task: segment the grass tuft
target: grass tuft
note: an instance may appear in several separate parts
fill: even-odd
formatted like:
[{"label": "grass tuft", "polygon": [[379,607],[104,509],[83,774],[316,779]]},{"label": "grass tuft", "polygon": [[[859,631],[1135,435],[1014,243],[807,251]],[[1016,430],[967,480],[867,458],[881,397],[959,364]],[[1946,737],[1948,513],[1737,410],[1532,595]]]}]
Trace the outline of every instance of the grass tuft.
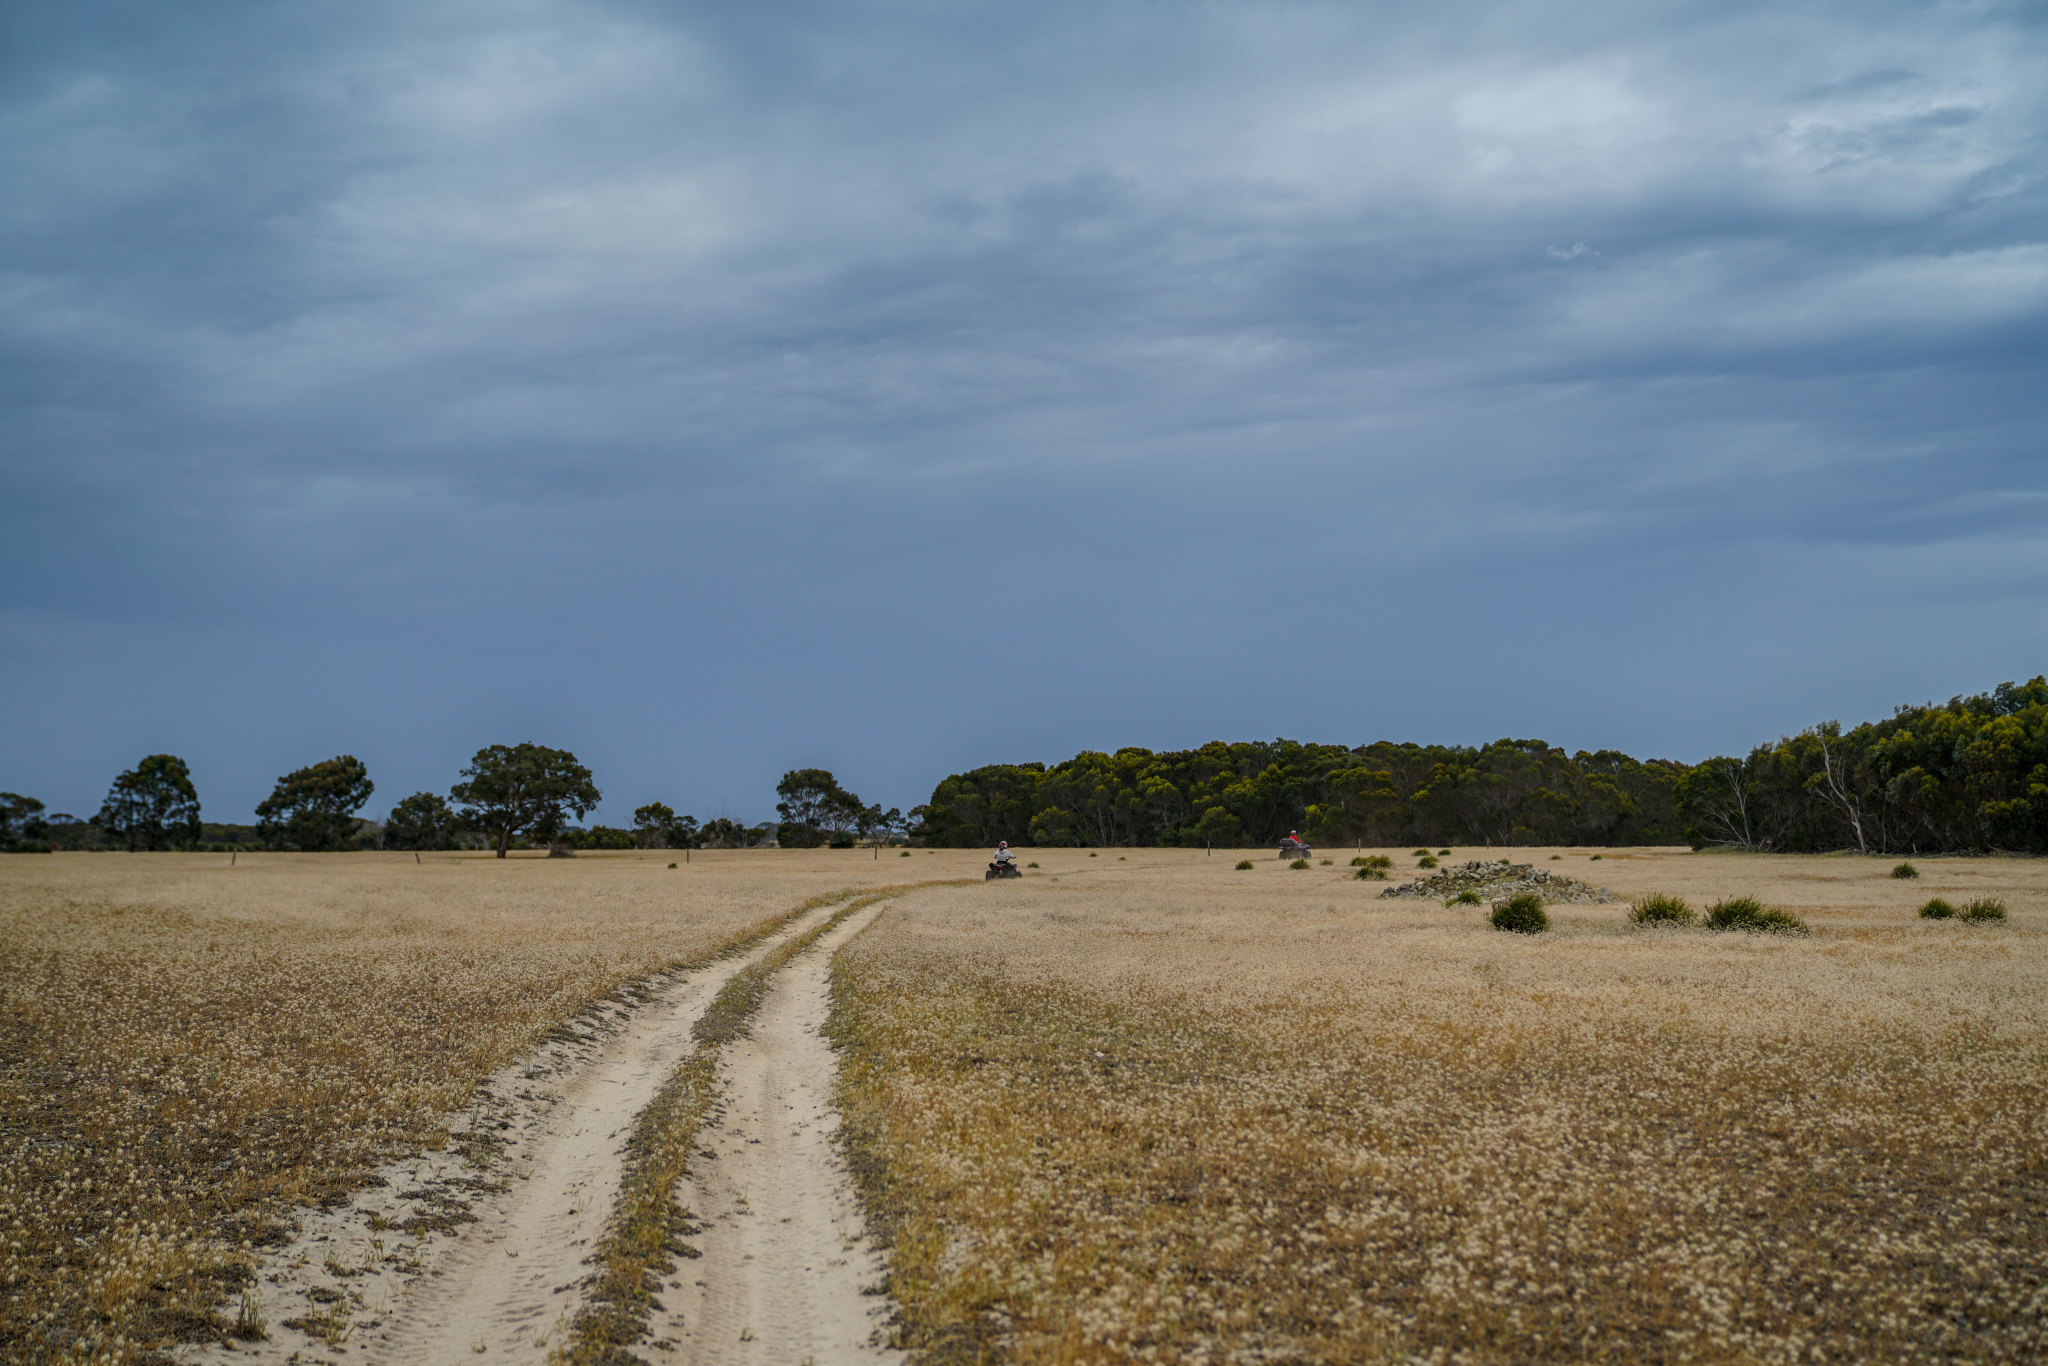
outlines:
[{"label": "grass tuft", "polygon": [[1460,892],[1445,902],[1446,907],[1452,906],[1469,905],[1476,906],[1484,903],[1476,891],[1468,888]]},{"label": "grass tuft", "polygon": [[1549,928],[1549,920],[1540,897],[1532,893],[1523,893],[1494,904],[1490,919],[1495,930],[1527,934],[1541,933]]},{"label": "grass tuft", "polygon": [[1251,860],[1247,859],[1238,862],[1235,866],[1235,870],[1253,870],[1255,866]]},{"label": "grass tuft", "polygon": [[1954,918],[1957,914],[1955,906],[1943,898],[1935,897],[1926,902],[1918,911],[1919,918],[1938,920]]},{"label": "grass tuft", "polygon": [[1995,921],[2003,921],[2007,919],[2008,911],[2004,901],[1994,897],[1983,897],[1971,900],[1961,911],[1958,918],[1972,922]]},{"label": "grass tuft", "polygon": [[1697,922],[1697,915],[1682,897],[1660,893],[1653,893],[1640,898],[1631,905],[1628,919],[1635,924],[1668,924],[1691,925]]},{"label": "grass tuft", "polygon": [[1788,912],[1766,907],[1752,897],[1743,896],[1727,899],[1716,903],[1707,910],[1706,927],[1718,931],[1804,935],[1811,931],[1804,921]]},{"label": "grass tuft", "polygon": [[1310,861],[1305,858],[1300,858],[1293,861],[1288,865],[1290,869],[1297,870],[1308,870],[1311,866]]},{"label": "grass tuft", "polygon": [[1354,877],[1359,880],[1387,881],[1389,875],[1385,869],[1375,866],[1359,866],[1354,873]]},{"label": "grass tuft", "polygon": [[1909,861],[1901,861],[1891,869],[1890,876],[1894,879],[1906,880],[1919,878],[1920,874],[1916,867]]}]

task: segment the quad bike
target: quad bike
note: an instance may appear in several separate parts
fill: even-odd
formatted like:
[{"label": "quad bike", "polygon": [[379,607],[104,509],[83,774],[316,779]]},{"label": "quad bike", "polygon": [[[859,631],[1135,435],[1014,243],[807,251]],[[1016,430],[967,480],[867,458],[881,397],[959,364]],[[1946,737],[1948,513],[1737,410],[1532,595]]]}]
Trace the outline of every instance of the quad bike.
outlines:
[{"label": "quad bike", "polygon": [[1310,858],[1313,851],[1307,843],[1295,838],[1285,838],[1279,842],[1278,857],[1282,859]]},{"label": "quad bike", "polygon": [[985,874],[985,881],[1006,878],[1023,878],[1023,871],[1013,862],[991,861]]}]

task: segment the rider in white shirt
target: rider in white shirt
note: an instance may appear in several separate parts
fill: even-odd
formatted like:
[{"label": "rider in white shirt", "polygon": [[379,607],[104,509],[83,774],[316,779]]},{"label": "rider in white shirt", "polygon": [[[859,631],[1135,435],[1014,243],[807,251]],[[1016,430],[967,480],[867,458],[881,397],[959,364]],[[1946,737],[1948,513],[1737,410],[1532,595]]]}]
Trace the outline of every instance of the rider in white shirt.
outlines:
[{"label": "rider in white shirt", "polygon": [[1014,861],[1014,855],[1009,849],[1006,841],[1000,841],[995,854],[994,861],[999,864],[1008,864]]}]

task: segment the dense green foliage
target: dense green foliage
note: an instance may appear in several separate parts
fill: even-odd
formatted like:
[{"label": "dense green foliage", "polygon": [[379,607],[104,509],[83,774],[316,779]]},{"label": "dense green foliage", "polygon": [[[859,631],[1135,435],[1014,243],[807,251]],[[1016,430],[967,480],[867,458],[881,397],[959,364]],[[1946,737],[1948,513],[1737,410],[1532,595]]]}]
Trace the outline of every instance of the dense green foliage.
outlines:
[{"label": "dense green foliage", "polygon": [[1549,928],[1549,920],[1540,897],[1532,893],[1523,893],[1495,905],[1489,918],[1494,929],[1509,932],[1529,934],[1541,933]]},{"label": "dense green foliage", "polygon": [[1290,741],[1211,743],[1194,750],[1086,752],[1059,764],[993,765],[946,777],[914,815],[927,842],[953,846],[1020,844],[1087,846],[1275,844],[1291,828],[1326,844],[1491,846],[1648,844],[1678,842],[1780,852],[1853,848],[1872,853],[1985,850],[2048,851],[2048,678],[1938,705],[1900,708],[1891,718],[1845,731],[1834,721],[1753,749],[1746,758],[1716,757],[1697,765],[1633,758],[1612,750],[1570,752],[1536,740],[1502,740],[1477,748],[1380,742],[1355,748]]},{"label": "dense green foliage", "polygon": [[1892,717],[1846,731],[1832,722],[1751,750],[1747,758],[1715,757],[1689,770],[1678,789],[1694,844],[1796,852],[1851,848],[1870,853],[1984,850],[2048,852],[2048,678],[2038,676],[2024,684],[2004,683],[1989,693],[1896,710]]},{"label": "dense green foliage", "polygon": [[49,823],[42,816],[46,806],[41,800],[13,793],[0,792],[0,851],[27,850],[45,852],[49,850]]},{"label": "dense green foliage", "polygon": [[453,811],[441,797],[432,792],[418,792],[396,803],[387,816],[383,828],[383,847],[395,850],[439,850],[452,848],[454,844],[455,817]]},{"label": "dense green foliage", "polygon": [[1322,843],[1413,844],[1657,843],[1677,840],[1682,824],[1672,796],[1684,766],[1662,761],[1641,762],[1611,751],[1573,754],[1538,741],[1501,740],[1481,748],[1382,743],[1356,748],[1281,741],[1207,744],[1196,750],[1159,753],[1133,747],[1108,754],[1089,752],[1057,765],[997,765],[947,777],[918,812],[928,842],[959,847],[997,842],[1074,846],[1272,844],[1297,827]]},{"label": "dense green foliage", "polygon": [[364,763],[344,754],[279,777],[273,792],[255,810],[263,839],[270,847],[303,851],[325,851],[352,847],[356,812],[375,790]]},{"label": "dense green foliage", "polygon": [[201,838],[200,803],[186,763],[175,755],[148,755],[135,769],[116,776],[103,806],[91,821],[128,850],[157,850],[196,844]]},{"label": "dense green foliage", "polygon": [[570,752],[524,743],[514,746],[495,745],[479,750],[450,793],[465,826],[491,835],[498,857],[503,859],[514,837],[523,834],[539,840],[551,840],[560,834],[571,812],[580,818],[598,805],[602,797],[589,772]]}]

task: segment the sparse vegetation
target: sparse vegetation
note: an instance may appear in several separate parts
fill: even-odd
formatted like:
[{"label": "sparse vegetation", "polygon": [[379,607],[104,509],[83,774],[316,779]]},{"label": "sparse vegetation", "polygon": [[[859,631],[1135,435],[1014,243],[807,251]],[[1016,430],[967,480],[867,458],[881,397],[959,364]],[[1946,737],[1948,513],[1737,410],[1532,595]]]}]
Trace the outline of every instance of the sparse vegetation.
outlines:
[{"label": "sparse vegetation", "polygon": [[1752,897],[1740,896],[1720,901],[1708,908],[1705,920],[1707,928],[1718,931],[1737,931],[1754,933],[1795,934],[1802,935],[1811,933],[1806,923],[1791,913],[1767,907]]},{"label": "sparse vegetation", "polygon": [[1957,914],[1955,906],[1944,898],[1934,897],[1920,907],[1918,914],[1920,918],[1937,920],[1954,918]]},{"label": "sparse vegetation", "polygon": [[1439,866],[1439,861],[1436,857],[1429,855],[1425,855],[1417,860],[1417,866],[1424,869],[1432,869]]},{"label": "sparse vegetation", "polygon": [[1295,870],[1308,870],[1311,866],[1310,861],[1305,858],[1299,858],[1289,862],[1288,868]]},{"label": "sparse vegetation", "polygon": [[2004,901],[1995,897],[1979,897],[1968,902],[1958,915],[1960,919],[1976,922],[1987,921],[2003,921],[2007,919],[2008,911]]},{"label": "sparse vegetation", "polygon": [[1652,893],[1638,898],[1631,904],[1628,917],[1633,924],[1663,924],[1694,925],[1699,917],[1682,897],[1660,893]]},{"label": "sparse vegetation", "polygon": [[1549,920],[1541,898],[1533,893],[1524,893],[1495,904],[1491,914],[1491,924],[1496,930],[1533,935],[1549,929]]},{"label": "sparse vegetation", "polygon": [[[912,894],[842,954],[834,977],[849,1151],[874,1219],[893,1242],[888,1287],[903,1307],[898,1344],[935,1362],[1588,1362],[1805,1360],[2022,1361],[2041,1357],[2038,1137],[2048,1118],[2034,1023],[2048,1002],[2047,928],[2018,863],[1985,868],[2012,907],[2011,929],[1929,936],[1883,905],[1828,909],[1841,865],[1767,856],[1734,863],[1642,854],[1614,870],[1624,902],[1652,884],[1699,907],[1736,893],[1841,924],[1822,952],[1760,952],[1737,936],[1561,932],[1507,941],[1433,905],[1361,900],[1351,917],[1303,916],[1290,879],[1218,884],[1194,863],[1117,887],[1024,889],[1011,917],[970,930],[944,892]],[[1593,923],[1622,924],[1625,905],[1574,911]]]},{"label": "sparse vegetation", "polygon": [[1389,875],[1386,869],[1370,864],[1365,864],[1357,867],[1354,874],[1355,879],[1364,880],[1385,881],[1389,880]]},{"label": "sparse vegetation", "polygon": [[1920,877],[1920,873],[1910,861],[1901,861],[1891,869],[1890,876],[1895,879],[1916,879]]},{"label": "sparse vegetation", "polygon": [[1437,850],[1438,856],[1442,857],[1451,855],[1453,851],[1447,848]]},{"label": "sparse vegetation", "polygon": [[1253,870],[1255,866],[1251,860],[1245,859],[1238,862],[1235,866],[1236,870],[1244,871]]},{"label": "sparse vegetation", "polygon": [[1372,862],[1371,857],[1360,855],[1350,859],[1350,866],[1355,867],[1360,867],[1371,866]]},{"label": "sparse vegetation", "polygon": [[1475,906],[1484,904],[1482,899],[1474,890],[1466,889],[1461,891],[1446,901],[1446,906]]}]

